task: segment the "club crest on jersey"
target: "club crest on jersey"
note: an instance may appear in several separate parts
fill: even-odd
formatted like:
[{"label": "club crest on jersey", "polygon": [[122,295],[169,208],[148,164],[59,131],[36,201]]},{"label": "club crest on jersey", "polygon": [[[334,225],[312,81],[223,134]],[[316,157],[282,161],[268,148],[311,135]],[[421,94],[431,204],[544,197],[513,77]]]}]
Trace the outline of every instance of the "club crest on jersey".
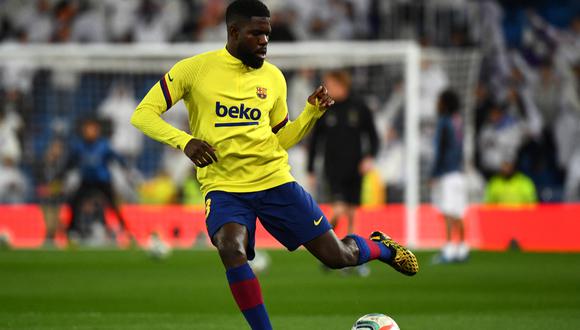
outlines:
[{"label": "club crest on jersey", "polygon": [[266,99],[267,95],[267,89],[263,87],[256,87],[256,95],[261,99]]}]

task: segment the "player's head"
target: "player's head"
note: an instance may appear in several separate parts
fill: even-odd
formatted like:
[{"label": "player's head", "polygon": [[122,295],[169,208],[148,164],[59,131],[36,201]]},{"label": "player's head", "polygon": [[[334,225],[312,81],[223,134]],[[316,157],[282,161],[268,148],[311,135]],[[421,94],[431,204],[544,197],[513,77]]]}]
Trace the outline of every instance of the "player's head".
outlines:
[{"label": "player's head", "polygon": [[270,13],[267,7],[261,2],[257,0],[236,0],[227,7],[226,14],[226,20],[228,36],[228,43],[227,48],[234,56],[241,60],[244,64],[253,68],[260,68],[265,60],[269,38],[271,32],[270,17]]},{"label": "player's head", "polygon": [[344,100],[348,97],[350,93],[351,83],[351,76],[349,72],[345,70],[333,70],[335,71],[330,71],[324,74],[323,81],[324,85],[328,90],[329,95],[339,102]]},{"label": "player's head", "polygon": [[101,127],[100,123],[98,119],[91,117],[89,117],[82,120],[81,127],[81,132],[83,140],[89,142],[93,142],[97,140],[100,136],[101,132]]},{"label": "player's head", "polygon": [[448,89],[441,93],[439,97],[438,104],[438,110],[439,114],[446,115],[450,115],[454,114],[458,112],[460,108],[459,98],[456,92],[452,90]]}]

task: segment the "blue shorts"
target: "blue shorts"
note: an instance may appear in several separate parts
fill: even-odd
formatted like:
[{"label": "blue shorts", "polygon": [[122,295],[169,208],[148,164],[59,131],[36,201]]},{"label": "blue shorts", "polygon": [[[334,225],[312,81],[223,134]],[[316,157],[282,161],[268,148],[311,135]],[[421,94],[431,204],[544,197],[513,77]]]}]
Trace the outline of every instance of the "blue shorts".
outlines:
[{"label": "blue shorts", "polygon": [[313,198],[296,181],[262,191],[249,193],[234,193],[219,191],[211,191],[206,196],[206,224],[209,235],[213,242],[213,237],[218,230],[227,223],[239,223],[247,228],[249,237],[248,239],[247,254],[249,261],[254,258],[256,219],[257,217],[267,231],[291,252],[300,246],[327,232],[331,226]]}]

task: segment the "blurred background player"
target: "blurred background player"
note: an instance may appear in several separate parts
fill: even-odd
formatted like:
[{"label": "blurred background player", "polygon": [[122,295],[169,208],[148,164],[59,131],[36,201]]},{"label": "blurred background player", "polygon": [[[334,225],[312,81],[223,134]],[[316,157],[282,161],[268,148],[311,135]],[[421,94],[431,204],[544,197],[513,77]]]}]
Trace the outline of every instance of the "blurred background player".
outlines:
[{"label": "blurred background player", "polygon": [[[435,206],[445,219],[446,231],[446,243],[442,250],[441,255],[435,260],[441,262],[464,261],[468,256],[469,250],[465,242],[463,218],[467,203],[467,193],[466,182],[463,172],[463,120],[460,113],[459,96],[452,90],[447,89],[440,94],[437,105],[438,115],[435,137],[435,154],[434,165],[431,173],[433,201]],[[459,243],[453,243],[453,232],[458,234]]]},{"label": "blurred background player", "polygon": [[[339,220],[346,215],[347,223],[347,233],[354,234],[354,221],[356,209],[360,205],[362,181],[363,176],[373,168],[374,158],[377,154],[379,143],[373,120],[373,115],[364,101],[351,93],[351,74],[345,70],[338,70],[326,73],[323,78],[323,83],[327,87],[329,95],[334,98],[335,104],[332,111],[327,113],[317,124],[314,129],[309,147],[308,169],[311,191],[316,191],[315,159],[320,150],[323,156],[324,164],[323,169],[325,181],[328,187],[330,199],[332,203],[332,216],[330,220],[331,226],[336,229]],[[360,274],[368,274],[368,268],[363,265],[358,268]]]},{"label": "blurred background player", "polygon": [[[67,229],[68,235],[80,235],[81,239],[91,236],[91,227],[94,221],[99,221],[106,227],[104,220],[104,208],[107,204],[113,209],[122,231],[126,229],[126,222],[116,200],[112,184],[112,177],[109,168],[110,163],[115,161],[126,167],[125,160],[112,149],[108,140],[101,136],[101,124],[97,118],[89,117],[81,121],[80,132],[81,136],[71,145],[69,155],[63,170],[56,177],[60,177],[67,170],[78,168],[80,176],[80,185],[72,195],[69,201],[71,213],[71,221]],[[114,237],[113,229],[108,229],[109,233]]]}]

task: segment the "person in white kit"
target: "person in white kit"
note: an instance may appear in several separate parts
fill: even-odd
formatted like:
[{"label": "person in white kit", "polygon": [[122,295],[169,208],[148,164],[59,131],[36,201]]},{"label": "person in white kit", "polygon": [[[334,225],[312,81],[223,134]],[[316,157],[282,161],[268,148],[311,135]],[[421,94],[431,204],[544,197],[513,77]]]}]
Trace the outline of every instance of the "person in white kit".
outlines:
[{"label": "person in white kit", "polygon": [[[467,192],[466,181],[463,171],[463,121],[460,113],[459,98],[453,90],[446,90],[440,94],[437,105],[438,115],[435,138],[435,157],[431,175],[431,179],[433,191],[432,199],[435,206],[443,215],[446,225],[446,243],[436,261],[443,262],[465,261],[468,257],[469,249],[465,242],[463,219],[467,203]],[[453,237],[454,230],[459,235],[459,242],[454,244]]]}]

